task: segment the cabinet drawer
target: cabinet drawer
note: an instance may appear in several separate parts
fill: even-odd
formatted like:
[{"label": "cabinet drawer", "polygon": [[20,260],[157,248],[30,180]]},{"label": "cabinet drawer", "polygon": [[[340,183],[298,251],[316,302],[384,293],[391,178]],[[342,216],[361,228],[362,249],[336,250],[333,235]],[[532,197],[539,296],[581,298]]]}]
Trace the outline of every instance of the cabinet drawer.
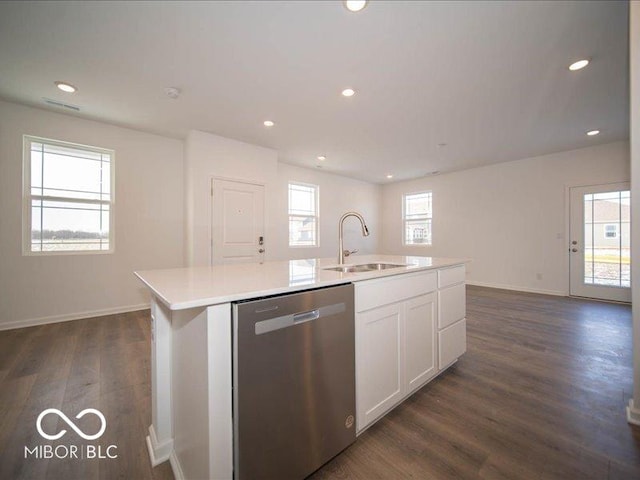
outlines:
[{"label": "cabinet drawer", "polygon": [[466,305],[465,284],[458,284],[438,291],[438,328],[442,329],[462,319],[466,316]]},{"label": "cabinet drawer", "polygon": [[404,274],[372,280],[359,282],[355,283],[355,304],[356,312],[362,312],[380,306],[401,301],[405,299],[414,297],[437,290],[437,279],[436,272],[419,272],[414,274]]},{"label": "cabinet drawer", "polygon": [[466,352],[466,320],[463,319],[441,331],[438,333],[439,341],[439,369],[441,370],[449,365]]},{"label": "cabinet drawer", "polygon": [[465,265],[450,268],[442,269],[438,271],[438,288],[441,288],[456,284],[461,283],[465,281]]}]

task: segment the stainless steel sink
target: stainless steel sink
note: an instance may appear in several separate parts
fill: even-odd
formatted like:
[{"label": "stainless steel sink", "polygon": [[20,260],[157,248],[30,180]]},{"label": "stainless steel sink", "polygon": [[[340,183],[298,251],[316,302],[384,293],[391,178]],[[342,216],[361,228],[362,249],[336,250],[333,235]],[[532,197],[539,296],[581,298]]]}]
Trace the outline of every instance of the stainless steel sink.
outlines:
[{"label": "stainless steel sink", "polygon": [[368,264],[364,264],[365,268],[366,266],[368,270],[385,270],[391,268],[395,268],[408,266],[406,264],[402,264],[382,263],[370,263]]},{"label": "stainless steel sink", "polygon": [[345,265],[333,267],[323,268],[326,270],[336,271],[344,273],[350,273],[367,272],[379,270],[385,270],[391,268],[396,268],[408,266],[404,264],[380,263],[366,263],[368,264],[349,265]]}]

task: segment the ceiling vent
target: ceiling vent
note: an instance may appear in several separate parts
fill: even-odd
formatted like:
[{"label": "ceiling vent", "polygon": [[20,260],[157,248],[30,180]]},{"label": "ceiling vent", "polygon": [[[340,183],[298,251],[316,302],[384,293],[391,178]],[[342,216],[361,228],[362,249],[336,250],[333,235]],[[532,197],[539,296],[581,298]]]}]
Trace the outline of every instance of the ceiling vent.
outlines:
[{"label": "ceiling vent", "polygon": [[48,104],[49,105],[60,108],[68,109],[74,111],[80,111],[80,107],[62,102],[50,99],[43,97],[44,102]]}]

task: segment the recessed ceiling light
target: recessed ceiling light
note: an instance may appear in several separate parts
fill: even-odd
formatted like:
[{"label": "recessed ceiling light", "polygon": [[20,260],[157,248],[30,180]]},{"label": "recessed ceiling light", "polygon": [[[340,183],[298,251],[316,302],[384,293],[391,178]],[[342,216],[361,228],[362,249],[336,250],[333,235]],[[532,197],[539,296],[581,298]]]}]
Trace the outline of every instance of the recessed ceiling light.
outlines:
[{"label": "recessed ceiling light", "polygon": [[276,124],[274,122],[270,120],[267,120],[263,122],[263,123],[265,127],[272,127]]},{"label": "recessed ceiling light", "polygon": [[350,97],[354,95],[355,93],[355,91],[353,89],[349,88],[342,90],[342,95],[346,97]]},{"label": "recessed ceiling light", "polygon": [[592,130],[585,133],[589,136],[594,136],[599,134],[601,132],[598,130]]},{"label": "recessed ceiling light", "polygon": [[386,177],[388,179],[392,179],[393,177],[393,175],[391,174],[387,174]]},{"label": "recessed ceiling light", "polygon": [[365,8],[367,4],[367,0],[347,0],[343,2],[345,3],[344,4],[347,9],[352,12],[356,12],[360,11]]},{"label": "recessed ceiling light", "polygon": [[326,160],[326,156],[322,155],[321,155],[316,158],[321,161],[322,161]]},{"label": "recessed ceiling light", "polygon": [[579,70],[585,67],[589,64],[589,60],[587,59],[583,59],[573,63],[569,66],[569,70],[574,71]]},{"label": "recessed ceiling light", "polygon": [[77,91],[76,87],[68,83],[60,81],[56,81],[55,84],[57,88],[65,92],[69,93],[73,93]]}]

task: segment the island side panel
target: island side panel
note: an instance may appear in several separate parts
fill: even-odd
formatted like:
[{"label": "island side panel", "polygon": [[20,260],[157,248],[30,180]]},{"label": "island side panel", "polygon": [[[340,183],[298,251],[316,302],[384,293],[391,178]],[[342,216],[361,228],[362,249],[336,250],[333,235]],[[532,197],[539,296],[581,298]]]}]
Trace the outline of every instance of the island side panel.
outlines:
[{"label": "island side panel", "polygon": [[147,444],[152,465],[155,466],[169,459],[173,449],[173,442],[171,392],[171,312],[156,297],[152,295],[151,306],[152,340],[151,350],[152,400],[152,421],[147,439]]},{"label": "island side panel", "polygon": [[174,444],[174,451],[170,459],[175,478],[201,479],[210,478],[209,449],[211,439],[209,435],[208,421],[209,415],[208,366],[208,324],[206,308],[172,311],[172,393]]},{"label": "island side panel", "polygon": [[207,478],[225,480],[233,480],[232,369],[231,305],[227,303],[208,307],[174,311],[172,317],[172,380],[174,451],[170,459],[175,478]]},{"label": "island side panel", "polygon": [[208,307],[207,311],[208,321],[208,355],[209,412],[210,464],[209,478],[231,480],[233,476],[233,428],[232,405],[232,316],[231,304],[227,303]]}]

